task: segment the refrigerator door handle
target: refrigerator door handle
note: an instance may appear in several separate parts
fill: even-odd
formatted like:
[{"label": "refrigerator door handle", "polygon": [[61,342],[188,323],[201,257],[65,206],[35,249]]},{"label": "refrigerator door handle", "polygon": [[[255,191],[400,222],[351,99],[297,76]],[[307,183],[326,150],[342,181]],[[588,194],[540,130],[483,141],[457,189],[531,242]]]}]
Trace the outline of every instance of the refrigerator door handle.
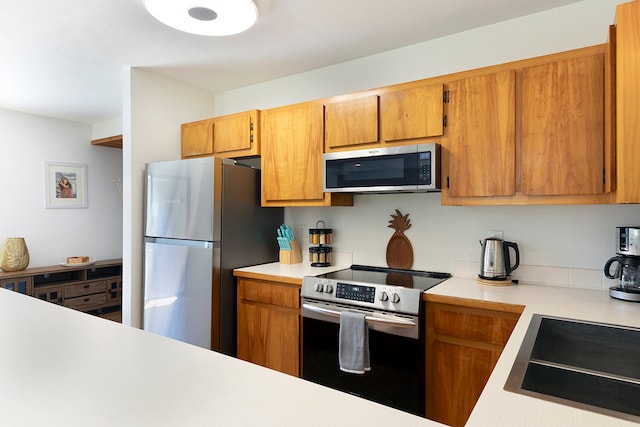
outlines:
[{"label": "refrigerator door handle", "polygon": [[151,237],[145,237],[145,243],[155,243],[160,244],[180,246],[184,246],[209,249],[208,248],[221,248],[221,241],[204,241],[190,240],[174,239]]}]

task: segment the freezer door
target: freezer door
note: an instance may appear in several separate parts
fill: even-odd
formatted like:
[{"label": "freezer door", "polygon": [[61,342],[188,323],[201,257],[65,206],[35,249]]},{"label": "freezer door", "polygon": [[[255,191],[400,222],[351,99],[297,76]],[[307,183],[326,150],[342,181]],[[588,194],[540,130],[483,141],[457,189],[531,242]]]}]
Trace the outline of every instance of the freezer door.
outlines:
[{"label": "freezer door", "polygon": [[144,292],[144,307],[143,316],[144,330],[209,349],[211,349],[212,263],[213,244],[209,242],[184,242],[165,239],[145,239]]},{"label": "freezer door", "polygon": [[173,238],[178,239],[209,241],[218,240],[213,236],[214,182],[214,158],[199,158],[195,159],[150,163],[146,166],[145,236]]}]

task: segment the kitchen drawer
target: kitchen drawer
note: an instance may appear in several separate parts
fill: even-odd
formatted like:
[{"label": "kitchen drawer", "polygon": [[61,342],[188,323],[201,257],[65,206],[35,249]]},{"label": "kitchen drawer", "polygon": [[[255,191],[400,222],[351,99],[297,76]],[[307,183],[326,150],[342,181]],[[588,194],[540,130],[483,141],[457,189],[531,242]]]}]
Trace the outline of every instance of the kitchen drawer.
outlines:
[{"label": "kitchen drawer", "polygon": [[106,292],[97,294],[89,295],[73,298],[67,298],[63,301],[65,306],[77,310],[84,311],[101,308],[106,304]]},{"label": "kitchen drawer", "polygon": [[504,346],[509,338],[519,318],[518,314],[510,313],[466,307],[442,305],[434,304],[433,327],[435,334],[463,339],[467,340]]},{"label": "kitchen drawer", "polygon": [[290,308],[300,308],[300,286],[283,284],[275,282],[239,278],[238,283],[238,291],[240,300],[256,302]]},{"label": "kitchen drawer", "polygon": [[80,284],[67,285],[65,286],[64,297],[67,298],[71,298],[88,295],[99,293],[105,293],[107,286],[107,282],[105,279],[100,281],[79,283]]}]

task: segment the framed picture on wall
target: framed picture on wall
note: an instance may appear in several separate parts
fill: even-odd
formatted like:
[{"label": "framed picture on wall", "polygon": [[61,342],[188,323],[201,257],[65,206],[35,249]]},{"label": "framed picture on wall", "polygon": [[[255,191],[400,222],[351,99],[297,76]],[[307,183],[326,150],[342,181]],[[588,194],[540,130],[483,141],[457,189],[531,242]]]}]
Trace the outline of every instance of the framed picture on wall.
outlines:
[{"label": "framed picture on wall", "polygon": [[46,208],[88,208],[87,193],[87,166],[82,164],[63,163],[51,162],[45,162],[45,196]]}]

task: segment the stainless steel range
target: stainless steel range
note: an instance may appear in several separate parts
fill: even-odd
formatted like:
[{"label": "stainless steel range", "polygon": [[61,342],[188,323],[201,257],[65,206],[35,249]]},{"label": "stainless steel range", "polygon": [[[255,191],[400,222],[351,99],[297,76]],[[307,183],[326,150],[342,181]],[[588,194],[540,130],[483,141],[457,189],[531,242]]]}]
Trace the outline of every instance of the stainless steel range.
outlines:
[{"label": "stainless steel range", "polygon": [[[424,329],[422,296],[423,292],[451,277],[449,273],[394,269],[357,265],[351,268],[315,277],[307,276],[302,279],[302,378],[424,417],[425,388]],[[363,314],[368,335],[368,353],[370,357],[370,369],[362,374],[354,374],[341,370],[338,361],[341,320],[344,312]]]}]

